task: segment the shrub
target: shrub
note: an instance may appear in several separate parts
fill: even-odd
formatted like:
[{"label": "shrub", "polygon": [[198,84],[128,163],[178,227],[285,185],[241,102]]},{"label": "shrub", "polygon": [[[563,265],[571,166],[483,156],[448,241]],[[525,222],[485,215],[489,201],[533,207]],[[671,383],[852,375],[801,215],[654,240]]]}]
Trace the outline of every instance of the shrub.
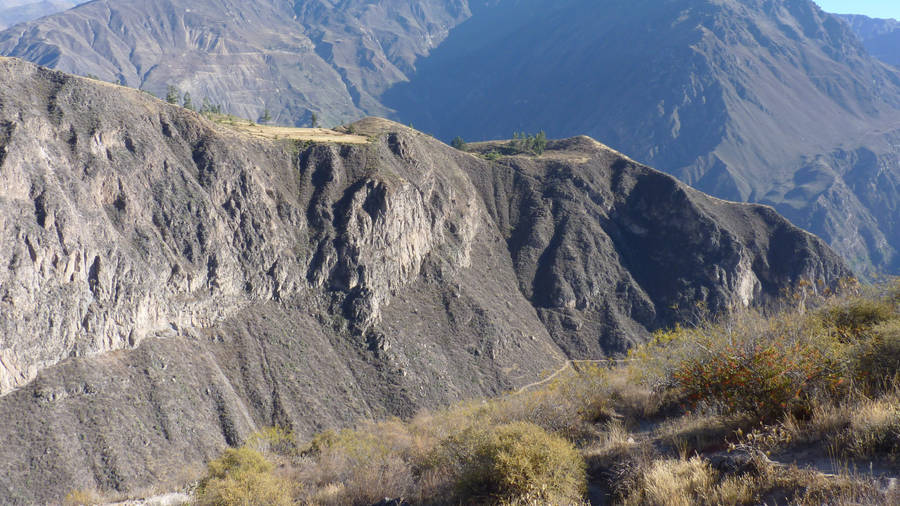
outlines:
[{"label": "shrub", "polygon": [[279,427],[269,427],[256,432],[250,435],[244,445],[247,448],[253,449],[264,455],[269,454],[284,456],[293,456],[299,453],[298,445],[295,436],[290,430]]},{"label": "shrub", "polygon": [[681,328],[656,334],[653,342],[630,353],[632,369],[640,368],[637,380],[652,385],[663,397],[660,402],[675,402],[692,407],[710,407],[729,415],[746,415],[765,420],[787,411],[804,417],[819,400],[843,396],[847,391],[848,345],[840,341],[819,316],[788,312],[766,317],[754,311],[743,311],[719,322],[706,322],[695,328]]},{"label": "shrub", "polygon": [[465,151],[466,151],[467,147],[467,145],[465,141],[459,135],[452,140],[451,145],[454,148],[458,150]]},{"label": "shrub", "polygon": [[730,414],[747,413],[764,419],[785,411],[809,413],[816,395],[836,393],[843,381],[838,364],[814,343],[790,340],[780,336],[770,340],[730,344],[700,353],[698,357],[688,359],[675,368],[671,378],[692,405],[703,402],[713,405]]},{"label": "shrub", "polygon": [[67,494],[63,501],[63,506],[92,506],[101,502],[98,496],[94,492],[83,490],[73,490]]},{"label": "shrub", "polygon": [[869,458],[876,456],[883,456],[895,462],[900,458],[900,406],[898,402],[899,398],[896,394],[885,399],[879,400],[867,400],[855,408],[850,416],[849,426],[832,439],[832,445],[838,452],[850,457]]},{"label": "shrub", "polygon": [[471,428],[447,439],[439,450],[444,453],[437,460],[455,471],[457,499],[464,503],[513,503],[524,500],[550,504],[580,503],[586,488],[585,462],[573,445],[564,439],[550,434],[534,424],[518,422],[488,428]]},{"label": "shrub", "polygon": [[900,319],[895,319],[878,325],[869,331],[867,338],[858,343],[853,350],[852,355],[853,367],[857,376],[870,391],[879,391],[890,387],[900,373]]},{"label": "shrub", "polygon": [[415,480],[411,463],[420,459],[415,440],[404,425],[394,420],[377,424],[370,424],[357,430],[328,431],[314,437],[307,455],[315,460],[300,473],[303,481],[316,487],[319,492],[313,492],[312,502],[323,505],[369,505],[387,497],[405,497],[412,493]]},{"label": "shrub", "polygon": [[831,325],[845,338],[857,337],[861,332],[897,316],[893,302],[888,298],[864,297],[855,297],[841,304],[826,308],[823,312],[823,316],[826,322]]},{"label": "shrub", "polygon": [[167,85],[166,100],[169,104],[174,104],[176,105],[180,103],[181,99],[181,94],[179,90],[175,87],[171,85]]},{"label": "shrub", "polygon": [[291,483],[273,474],[273,465],[258,451],[247,447],[235,448],[228,448],[219,459],[211,461],[208,466],[208,475],[199,485],[195,505],[200,506],[286,506],[293,504]]},{"label": "shrub", "polygon": [[541,155],[545,151],[547,144],[547,138],[544,131],[540,131],[539,133],[530,135],[524,132],[517,132],[513,134],[513,139],[509,144],[509,148],[523,152],[530,152],[537,155]]}]

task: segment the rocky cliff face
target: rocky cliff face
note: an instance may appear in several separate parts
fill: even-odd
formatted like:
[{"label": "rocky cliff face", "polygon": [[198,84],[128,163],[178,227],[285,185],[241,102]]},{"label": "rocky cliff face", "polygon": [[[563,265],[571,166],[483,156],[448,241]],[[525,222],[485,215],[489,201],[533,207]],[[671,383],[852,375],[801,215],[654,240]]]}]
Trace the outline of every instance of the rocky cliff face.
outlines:
[{"label": "rocky cliff face", "polygon": [[599,357],[646,338],[648,331],[680,320],[699,301],[716,310],[764,301],[803,278],[833,282],[850,271],[821,241],[794,227],[767,208],[722,202],[702,195],[585,137],[553,142],[544,157],[512,156],[494,162],[449,148],[429,136],[383,120],[368,119],[352,127],[372,139],[368,145],[312,144],[250,138],[136,91],[43,69],[14,59],[0,63],[0,316],[0,495],[13,504],[54,501],[75,487],[127,491],[152,483],[178,483],[226,444],[236,444],[257,427],[279,424],[304,434],[364,417],[400,415],[470,397],[500,394],[560,366],[567,357]]}]

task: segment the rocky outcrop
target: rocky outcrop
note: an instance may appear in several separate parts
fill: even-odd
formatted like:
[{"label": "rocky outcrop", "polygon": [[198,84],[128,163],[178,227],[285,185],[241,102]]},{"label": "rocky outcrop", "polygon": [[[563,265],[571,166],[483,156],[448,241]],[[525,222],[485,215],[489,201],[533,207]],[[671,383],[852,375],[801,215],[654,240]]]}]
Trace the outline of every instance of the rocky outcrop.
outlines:
[{"label": "rocky outcrop", "polygon": [[[550,142],[548,153],[540,158],[514,155],[472,175],[501,230],[507,231],[508,246],[517,272],[520,289],[534,304],[553,337],[570,357],[585,358],[622,351],[646,335],[640,329],[657,329],[695,318],[701,311],[715,314],[776,299],[799,278],[810,280],[833,280],[849,274],[844,265],[816,237],[788,224],[770,208],[726,202],[703,195],[668,176],[641,165],[587,137]],[[477,147],[484,152],[501,149],[503,144],[485,143]]]},{"label": "rocky outcrop", "polygon": [[362,146],[254,139],[137,91],[58,73],[14,59],[0,63],[0,298],[0,496],[13,504],[55,501],[75,487],[125,491],[146,485],[184,482],[225,444],[237,444],[253,430],[268,425],[289,426],[302,435],[367,417],[402,415],[468,398],[495,395],[528,383],[572,357],[600,357],[647,338],[649,331],[684,318],[684,309],[702,302],[715,311],[760,302],[802,279],[838,280],[850,271],[822,242],[792,226],[768,208],[722,202],[702,195],[585,137],[553,142],[544,157],[513,156],[494,161],[452,149],[429,136],[388,121],[368,119],[351,126],[372,141]]}]

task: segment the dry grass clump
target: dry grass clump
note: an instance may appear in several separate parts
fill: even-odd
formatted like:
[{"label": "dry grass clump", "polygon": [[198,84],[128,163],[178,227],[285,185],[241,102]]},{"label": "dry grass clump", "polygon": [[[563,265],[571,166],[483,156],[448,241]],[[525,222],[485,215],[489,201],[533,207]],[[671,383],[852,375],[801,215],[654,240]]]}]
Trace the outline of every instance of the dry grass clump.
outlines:
[{"label": "dry grass clump", "polygon": [[[622,498],[622,505],[689,506],[700,504],[743,504],[753,498],[746,486],[732,480],[727,480],[720,490],[718,473],[712,469],[709,463],[698,457],[687,459],[666,459],[654,460],[645,468],[640,470],[631,489]],[[723,502],[721,496],[727,496],[727,500]]]},{"label": "dry grass clump", "polygon": [[882,399],[866,399],[856,404],[851,412],[847,413],[845,428],[830,434],[826,433],[826,439],[835,452],[845,458],[868,458],[879,457],[896,463],[900,457],[900,392],[896,391]]},{"label": "dry grass clump", "polygon": [[865,332],[865,338],[857,341],[853,351],[853,367],[860,381],[870,394],[887,390],[894,384],[900,381],[900,318],[881,322]]},{"label": "dry grass clump", "polygon": [[659,506],[789,504],[801,506],[838,505],[896,505],[897,491],[886,491],[870,478],[847,473],[836,476],[826,476],[815,471],[779,465],[759,455],[752,457],[741,471],[724,472],[713,467],[709,461],[698,456],[687,458],[659,458],[629,469],[616,489],[618,504]]}]

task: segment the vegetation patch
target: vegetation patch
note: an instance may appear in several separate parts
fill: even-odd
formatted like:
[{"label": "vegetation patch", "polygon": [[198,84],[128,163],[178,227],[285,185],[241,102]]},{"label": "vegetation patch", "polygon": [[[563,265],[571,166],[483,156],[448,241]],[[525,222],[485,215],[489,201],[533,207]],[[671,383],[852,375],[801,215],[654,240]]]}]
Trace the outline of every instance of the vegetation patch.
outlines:
[{"label": "vegetation patch", "polygon": [[[886,474],[852,472],[853,468],[895,469],[900,449],[900,384],[897,374],[900,287],[869,289],[850,285],[845,295],[806,293],[772,315],[749,311],[655,334],[651,342],[630,352],[629,359],[615,364],[579,364],[558,372],[533,390],[520,391],[489,401],[474,401],[436,412],[424,412],[411,419],[364,423],[353,429],[325,432],[301,444],[288,432],[274,429],[252,436],[243,448],[229,450],[211,465],[198,493],[198,504],[247,504],[249,490],[266,497],[269,504],[370,505],[390,497],[413,504],[581,504],[587,501],[587,483],[613,504],[685,505],[694,504],[898,504],[900,491],[884,486]],[[822,461],[842,464],[825,473],[820,467]]]}]

